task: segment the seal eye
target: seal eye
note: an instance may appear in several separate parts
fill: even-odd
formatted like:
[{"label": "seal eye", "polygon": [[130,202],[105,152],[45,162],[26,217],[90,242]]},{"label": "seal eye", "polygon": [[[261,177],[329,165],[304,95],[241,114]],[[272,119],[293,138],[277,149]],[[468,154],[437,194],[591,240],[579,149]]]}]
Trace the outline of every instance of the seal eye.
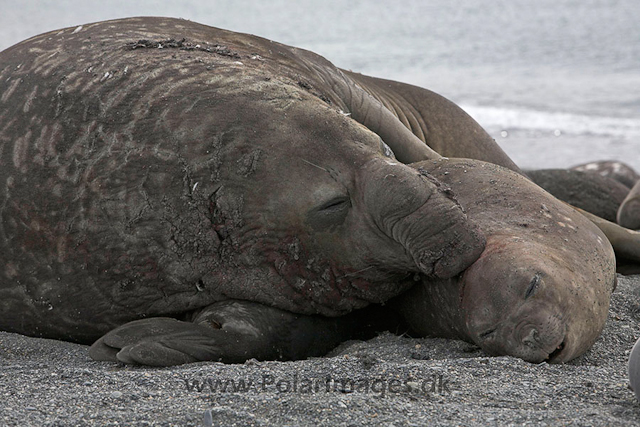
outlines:
[{"label": "seal eye", "polygon": [[316,231],[324,231],[332,227],[340,225],[344,222],[351,207],[351,202],[349,197],[345,196],[338,196],[326,202],[320,206],[310,211],[307,216],[307,221]]},{"label": "seal eye", "polygon": [[541,278],[540,274],[535,274],[532,280],[531,281],[529,286],[525,294],[525,299],[529,298],[531,296],[535,293],[538,288],[540,283],[541,283]]},{"label": "seal eye", "polygon": [[318,210],[321,211],[330,213],[331,212],[339,211],[344,209],[348,209],[350,206],[350,199],[347,197],[338,197],[333,199],[321,206]]}]

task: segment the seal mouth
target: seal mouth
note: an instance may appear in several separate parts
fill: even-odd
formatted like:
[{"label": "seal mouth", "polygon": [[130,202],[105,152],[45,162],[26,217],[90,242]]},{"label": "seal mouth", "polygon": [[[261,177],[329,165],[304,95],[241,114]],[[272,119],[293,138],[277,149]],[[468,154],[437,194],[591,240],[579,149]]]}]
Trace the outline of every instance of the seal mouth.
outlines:
[{"label": "seal mouth", "polygon": [[491,337],[497,332],[497,328],[493,328],[479,334],[478,335],[479,340],[482,342],[483,342]]},{"label": "seal mouth", "polygon": [[557,347],[555,350],[550,353],[545,361],[549,363],[554,363],[560,356],[562,352],[566,346],[566,340],[563,340]]}]

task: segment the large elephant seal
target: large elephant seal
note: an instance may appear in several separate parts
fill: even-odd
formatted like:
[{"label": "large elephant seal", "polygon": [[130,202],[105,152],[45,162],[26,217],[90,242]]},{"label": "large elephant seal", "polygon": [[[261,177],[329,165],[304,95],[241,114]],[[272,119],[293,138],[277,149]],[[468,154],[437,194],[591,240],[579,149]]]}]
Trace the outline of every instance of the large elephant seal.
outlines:
[{"label": "large elephant seal", "polygon": [[553,197],[521,175],[492,164],[461,159],[444,159],[411,165],[434,176],[454,193],[469,217],[480,226],[487,239],[487,245],[481,257],[461,275],[445,280],[424,279],[421,283],[394,300],[393,304],[415,332],[421,335],[464,339],[474,343],[490,354],[515,356],[531,362],[566,362],[584,353],[600,335],[607,317],[610,296],[616,284],[615,257],[607,238],[594,224],[568,206]]},{"label": "large elephant seal", "polygon": [[[159,18],[132,18],[69,28],[34,37],[0,53],[0,328],[6,331],[88,343],[119,326],[137,321],[95,346],[95,357],[116,358],[119,344],[163,347],[148,363],[159,364],[198,360],[228,360],[226,351],[241,341],[246,347],[233,349],[244,357],[280,357],[287,333],[272,328],[282,310],[299,315],[339,316],[374,302],[383,302],[413,285],[415,273],[446,279],[460,273],[478,258],[484,247],[484,238],[453,197],[431,176],[398,162],[373,127],[390,138],[401,156],[441,157],[424,145],[386,109],[340,71],[317,55],[252,36],[224,31],[183,20]],[[227,324],[214,318],[231,318],[227,301],[239,301],[234,313],[261,313],[252,324]],[[147,343],[152,331],[162,331],[162,342]],[[368,129],[352,117],[377,118]],[[130,360],[134,352],[122,350],[121,360]],[[264,335],[263,345],[249,338]]]}]

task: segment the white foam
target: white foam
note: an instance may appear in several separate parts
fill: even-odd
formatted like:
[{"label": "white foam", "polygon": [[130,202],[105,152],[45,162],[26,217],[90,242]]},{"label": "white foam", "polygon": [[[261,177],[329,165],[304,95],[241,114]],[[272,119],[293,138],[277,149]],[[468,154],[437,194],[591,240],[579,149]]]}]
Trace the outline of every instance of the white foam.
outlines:
[{"label": "white foam", "polygon": [[527,130],[567,134],[580,135],[587,134],[632,137],[640,137],[640,119],[591,116],[561,112],[548,112],[522,108],[508,108],[472,105],[473,104],[461,104],[462,108],[485,128],[495,130]]}]

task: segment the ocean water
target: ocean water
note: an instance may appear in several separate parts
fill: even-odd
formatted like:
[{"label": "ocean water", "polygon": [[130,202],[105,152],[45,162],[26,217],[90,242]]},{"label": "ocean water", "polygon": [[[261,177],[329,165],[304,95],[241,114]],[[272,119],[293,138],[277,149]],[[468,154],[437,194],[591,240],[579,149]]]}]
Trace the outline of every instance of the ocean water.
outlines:
[{"label": "ocean water", "polygon": [[634,0],[406,0],[401,2],[377,0],[225,1],[221,0],[166,2],[147,0],[130,1],[58,0],[0,0],[0,50],[41,32],[112,18],[146,15],[180,17],[231,30],[251,33],[320,53],[340,67],[423,86],[442,94],[460,105],[486,128],[517,164],[526,168],[565,167],[592,160],[623,160],[640,171],[640,1]]}]

